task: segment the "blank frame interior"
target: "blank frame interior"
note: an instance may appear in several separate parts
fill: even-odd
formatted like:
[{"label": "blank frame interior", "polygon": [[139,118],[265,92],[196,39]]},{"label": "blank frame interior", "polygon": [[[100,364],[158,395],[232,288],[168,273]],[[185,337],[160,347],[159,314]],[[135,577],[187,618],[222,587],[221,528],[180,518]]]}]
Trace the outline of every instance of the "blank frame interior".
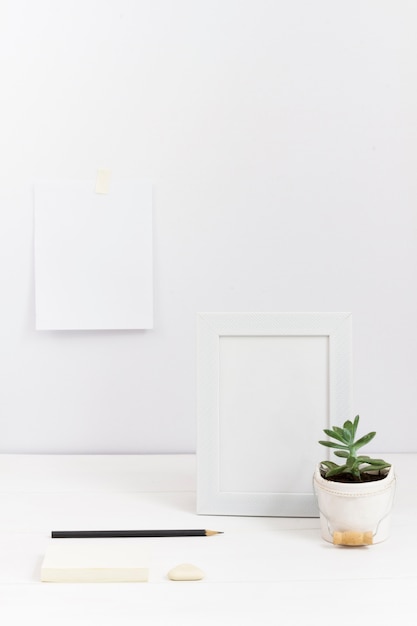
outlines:
[{"label": "blank frame interior", "polygon": [[351,390],[351,317],[349,313],[202,313],[198,319],[198,375],[197,512],[207,514],[292,516],[317,516],[318,512],[312,490],[312,476],[315,464],[324,456],[317,442],[322,434],[322,429],[350,418]]}]

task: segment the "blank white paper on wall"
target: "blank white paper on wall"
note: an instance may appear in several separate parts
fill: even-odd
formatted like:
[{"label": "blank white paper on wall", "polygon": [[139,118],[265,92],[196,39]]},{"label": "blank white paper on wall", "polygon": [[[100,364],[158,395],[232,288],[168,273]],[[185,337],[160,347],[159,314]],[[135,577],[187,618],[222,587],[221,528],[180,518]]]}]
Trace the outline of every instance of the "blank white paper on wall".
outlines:
[{"label": "blank white paper on wall", "polygon": [[86,181],[44,181],[36,183],[34,191],[35,213],[35,267],[36,329],[41,330],[135,329],[150,329],[153,325],[152,193],[152,184],[138,181],[113,181],[107,194],[95,194],[95,181]]}]

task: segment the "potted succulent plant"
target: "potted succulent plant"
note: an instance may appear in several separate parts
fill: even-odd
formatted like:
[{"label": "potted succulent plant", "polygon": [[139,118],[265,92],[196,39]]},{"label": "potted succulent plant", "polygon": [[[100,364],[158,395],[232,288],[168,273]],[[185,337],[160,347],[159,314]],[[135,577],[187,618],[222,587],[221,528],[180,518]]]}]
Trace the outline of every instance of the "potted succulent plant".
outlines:
[{"label": "potted succulent plant", "polygon": [[366,545],[383,541],[389,536],[391,511],[395,487],[395,476],[393,466],[382,459],[376,459],[366,455],[358,454],[358,450],[367,444],[375,437],[376,433],[372,431],[356,440],[356,434],[359,422],[359,415],[353,421],[347,420],[342,427],[333,426],[332,429],[324,429],[325,434],[333,440],[318,441],[320,444],[334,450],[334,454],[344,461],[340,464],[327,460],[322,461],[316,468],[313,481],[319,507],[322,537],[327,541],[340,545]]}]

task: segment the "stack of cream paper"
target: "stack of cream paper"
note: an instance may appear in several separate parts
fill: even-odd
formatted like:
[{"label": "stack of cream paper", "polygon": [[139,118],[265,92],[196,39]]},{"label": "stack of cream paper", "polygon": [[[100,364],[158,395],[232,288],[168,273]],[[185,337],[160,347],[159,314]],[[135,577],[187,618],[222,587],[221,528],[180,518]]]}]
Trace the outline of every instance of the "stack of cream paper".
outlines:
[{"label": "stack of cream paper", "polygon": [[149,565],[149,551],[147,546],[140,541],[130,541],[126,539],[106,539],[96,538],[91,540],[87,539],[52,539],[46,551],[41,567],[41,582],[144,582],[148,581]]}]

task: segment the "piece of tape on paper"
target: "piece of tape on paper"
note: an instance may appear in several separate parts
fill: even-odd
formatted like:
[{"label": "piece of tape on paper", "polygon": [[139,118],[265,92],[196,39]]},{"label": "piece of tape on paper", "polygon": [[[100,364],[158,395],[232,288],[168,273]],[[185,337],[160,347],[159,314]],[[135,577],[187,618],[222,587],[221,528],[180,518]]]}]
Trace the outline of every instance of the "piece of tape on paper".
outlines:
[{"label": "piece of tape on paper", "polygon": [[107,194],[109,191],[111,172],[111,170],[107,169],[99,169],[97,173],[96,186],[96,190],[95,188],[96,193],[101,194]]}]

